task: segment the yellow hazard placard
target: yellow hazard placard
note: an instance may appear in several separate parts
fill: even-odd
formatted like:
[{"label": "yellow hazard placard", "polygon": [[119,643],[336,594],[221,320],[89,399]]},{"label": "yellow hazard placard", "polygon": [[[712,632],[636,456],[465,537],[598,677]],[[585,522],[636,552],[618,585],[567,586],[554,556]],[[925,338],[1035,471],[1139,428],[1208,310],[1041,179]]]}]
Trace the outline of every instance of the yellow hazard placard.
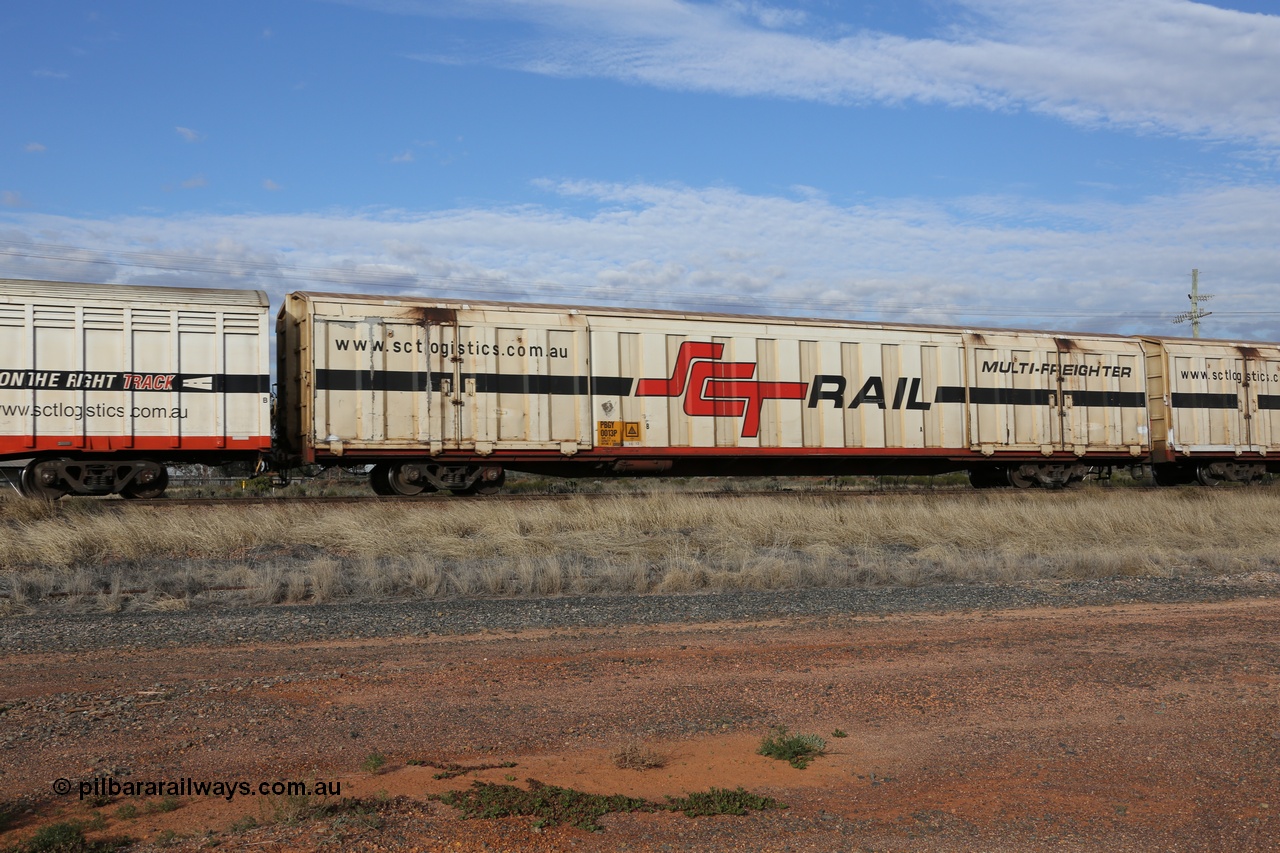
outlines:
[{"label": "yellow hazard placard", "polygon": [[597,426],[597,438],[596,445],[600,447],[617,447],[622,445],[623,422],[617,421],[598,421]]},{"label": "yellow hazard placard", "polygon": [[623,422],[623,429],[622,438],[624,442],[639,442],[642,440],[641,435],[641,427],[640,422]]}]

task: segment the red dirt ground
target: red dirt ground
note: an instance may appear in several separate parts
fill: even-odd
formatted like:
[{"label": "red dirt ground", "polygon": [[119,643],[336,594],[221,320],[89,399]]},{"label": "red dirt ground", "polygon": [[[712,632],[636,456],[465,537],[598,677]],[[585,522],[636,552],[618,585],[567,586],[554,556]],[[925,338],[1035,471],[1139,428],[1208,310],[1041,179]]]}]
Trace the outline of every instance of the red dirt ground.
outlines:
[{"label": "red dirt ground", "polygon": [[[55,821],[98,819],[89,838],[131,836],[139,849],[366,850],[721,850],[802,851],[1275,850],[1280,836],[1280,601],[1259,599],[1210,604],[985,612],[372,640],[296,645],[245,645],[55,654],[10,654],[0,662],[0,800],[17,804],[18,817],[0,839],[1,850]],[[696,819],[670,812],[608,815],[599,833],[566,826],[538,828],[529,816],[472,821],[426,795],[468,787],[474,779],[523,785],[528,778],[590,792],[663,799],[715,787],[773,796],[789,808]],[[80,800],[75,787],[99,773],[123,781],[340,781],[342,797],[361,797],[363,807],[300,817],[284,797],[179,796],[162,812],[161,796]],[[829,751],[802,770],[755,753],[773,725],[825,737]],[[631,743],[663,754],[666,766],[642,771],[615,768],[613,755]],[[440,780],[438,768],[422,764],[516,764]],[[58,797],[50,788],[59,777],[72,781],[72,794]],[[387,757],[376,773],[364,768],[373,752]]]}]

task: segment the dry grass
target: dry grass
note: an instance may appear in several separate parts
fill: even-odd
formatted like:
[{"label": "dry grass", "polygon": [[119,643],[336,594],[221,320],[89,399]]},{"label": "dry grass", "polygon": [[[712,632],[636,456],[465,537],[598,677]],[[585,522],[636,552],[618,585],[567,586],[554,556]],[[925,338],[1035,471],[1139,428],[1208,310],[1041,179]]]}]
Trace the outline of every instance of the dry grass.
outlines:
[{"label": "dry grass", "polygon": [[621,769],[627,769],[641,771],[663,768],[670,758],[665,754],[657,751],[638,743],[629,743],[612,755],[615,766]]},{"label": "dry grass", "polygon": [[23,612],[50,604],[78,609],[175,609],[216,600],[266,604],[473,596],[654,593],[1074,579],[1119,576],[1241,573],[1276,569],[1274,519],[1280,516],[1280,492],[1270,488],[1190,489],[1095,489],[1050,493],[888,495],[876,498],[655,495],[647,497],[580,498],[544,503],[408,501],[400,505],[257,505],[132,507],[120,512],[101,501],[73,498],[55,506],[5,498],[0,507],[0,611]]}]

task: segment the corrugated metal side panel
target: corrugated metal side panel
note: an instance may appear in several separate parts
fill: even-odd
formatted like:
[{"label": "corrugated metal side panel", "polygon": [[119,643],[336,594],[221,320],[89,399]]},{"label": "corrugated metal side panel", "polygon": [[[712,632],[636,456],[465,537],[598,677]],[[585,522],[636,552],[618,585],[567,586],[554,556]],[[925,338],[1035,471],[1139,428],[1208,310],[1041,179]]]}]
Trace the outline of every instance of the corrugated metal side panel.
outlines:
[{"label": "corrugated metal side panel", "polygon": [[971,441],[974,449],[989,453],[1007,450],[1051,452],[1062,447],[1055,417],[1049,406],[1049,396],[1055,389],[1051,365],[1056,366],[1057,350],[1050,337],[1040,336],[985,333],[966,334],[970,396]]},{"label": "corrugated metal side panel", "polygon": [[417,399],[429,393],[431,370],[428,360],[428,328],[417,321],[410,311],[387,309],[378,314],[366,311],[362,316],[348,311],[347,306],[313,302],[308,328],[312,390],[310,420],[303,424],[317,446],[341,441],[338,449],[374,446],[414,447],[430,439],[429,419],[418,417]]},{"label": "corrugated metal side panel", "polygon": [[1280,453],[1280,346],[1259,346],[1257,357],[1249,366],[1255,377],[1251,382],[1251,411],[1253,415],[1253,425],[1252,442],[1255,448],[1270,453]]},{"label": "corrugated metal side panel", "polygon": [[974,448],[990,455],[1005,450],[1036,451],[1046,455],[1068,450],[1082,457],[1092,452],[1125,453],[1137,457],[1148,448],[1145,356],[1140,342],[1104,336],[1060,336],[980,332],[968,332],[966,338],[972,442]]},{"label": "corrugated metal side panel", "polygon": [[1145,355],[1140,343],[1106,338],[1075,337],[1054,339],[1059,346],[1060,403],[1063,423],[1062,447],[1082,455],[1086,452],[1107,451],[1128,451],[1134,456],[1145,453],[1149,443]]},{"label": "corrugated metal side panel", "polygon": [[7,364],[0,363],[0,452],[6,455],[16,455],[35,447],[35,415],[31,408],[36,392],[27,389],[23,377],[32,372],[35,364],[34,306],[29,303],[8,302],[0,306],[0,324],[6,344],[5,351],[0,356]]},{"label": "corrugated metal side panel", "polygon": [[962,355],[959,334],[859,329],[767,324],[733,320],[695,320],[680,324],[677,333],[667,318],[592,316],[592,373],[613,383],[596,382],[592,412],[597,424],[638,424],[637,439],[621,441],[623,447],[665,448],[715,447],[758,448],[959,449],[965,446],[963,400],[949,391],[941,395],[950,402],[938,403],[941,386],[956,389],[962,381]]},{"label": "corrugated metal side panel", "polygon": [[585,320],[568,314],[537,311],[438,309],[415,301],[362,299],[296,294],[289,298],[312,324],[307,336],[310,352],[301,362],[312,375],[300,379],[300,386],[311,391],[301,424],[318,453],[472,450],[484,456],[495,449],[554,450],[569,453],[591,446],[589,351]]},{"label": "corrugated metal side panel", "polygon": [[1274,345],[1229,343],[1209,341],[1165,340],[1157,342],[1167,354],[1170,449],[1183,454],[1235,454],[1280,452],[1280,349]]},{"label": "corrugated metal side panel", "polygon": [[1242,383],[1244,365],[1238,348],[1228,344],[1165,341],[1164,346],[1168,359],[1169,433],[1171,449],[1179,453],[1232,453],[1248,447],[1245,399]]},{"label": "corrugated metal side panel", "polygon": [[[265,300],[235,298],[201,303],[164,304],[154,301],[158,288],[110,288],[113,296],[83,304],[75,301],[83,292],[79,287],[50,287],[36,294],[25,288],[4,286],[0,325],[9,326],[4,337],[13,344],[0,357],[0,453],[11,457],[24,451],[97,453],[136,450],[150,453],[231,450],[250,452],[267,449],[270,442],[268,326]],[[209,291],[220,298],[227,292]]]},{"label": "corrugated metal side panel", "polygon": [[589,395],[588,356],[585,322],[568,314],[485,310],[458,311],[456,329],[457,343],[453,350],[454,396],[450,402],[456,424],[453,435],[445,439],[445,447],[474,447],[482,453],[495,449],[522,450],[590,447],[590,433],[587,414]]}]

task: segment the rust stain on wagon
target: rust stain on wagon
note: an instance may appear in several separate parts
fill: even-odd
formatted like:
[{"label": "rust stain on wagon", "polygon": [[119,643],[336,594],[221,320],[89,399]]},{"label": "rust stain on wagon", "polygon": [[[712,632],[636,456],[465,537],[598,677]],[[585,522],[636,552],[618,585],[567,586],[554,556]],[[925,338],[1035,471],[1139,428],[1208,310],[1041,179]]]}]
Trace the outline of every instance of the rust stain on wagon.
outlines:
[{"label": "rust stain on wagon", "polygon": [[431,324],[446,325],[457,323],[457,309],[421,306],[409,309],[408,315],[415,323],[424,326]]}]

